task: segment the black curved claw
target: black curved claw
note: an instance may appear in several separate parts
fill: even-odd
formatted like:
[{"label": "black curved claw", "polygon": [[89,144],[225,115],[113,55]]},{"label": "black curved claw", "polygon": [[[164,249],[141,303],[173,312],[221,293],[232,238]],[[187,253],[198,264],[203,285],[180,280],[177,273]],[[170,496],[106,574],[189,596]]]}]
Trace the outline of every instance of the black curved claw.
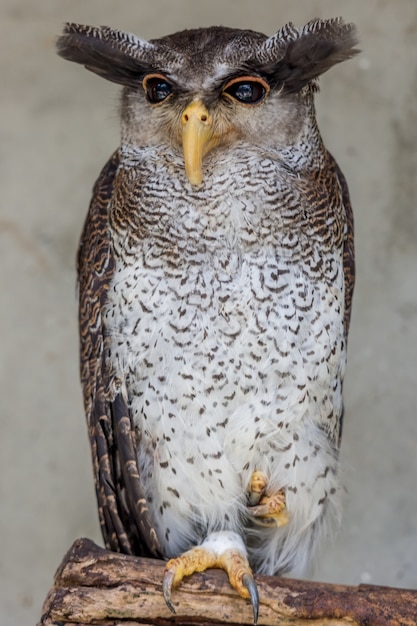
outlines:
[{"label": "black curved claw", "polygon": [[163,593],[164,598],[167,606],[174,615],[176,611],[171,599],[171,593],[173,581],[175,574],[172,570],[167,570],[164,574],[162,587]]},{"label": "black curved claw", "polygon": [[244,585],[247,589],[250,595],[251,605],[252,603],[254,622],[254,626],[257,625],[259,609],[259,596],[257,586],[253,576],[247,573],[242,577],[242,581]]}]

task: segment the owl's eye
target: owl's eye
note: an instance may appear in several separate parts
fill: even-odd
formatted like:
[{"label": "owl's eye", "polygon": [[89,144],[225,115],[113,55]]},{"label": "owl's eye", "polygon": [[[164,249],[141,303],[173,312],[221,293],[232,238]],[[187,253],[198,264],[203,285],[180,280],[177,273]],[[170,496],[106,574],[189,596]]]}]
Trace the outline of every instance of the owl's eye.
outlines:
[{"label": "owl's eye", "polygon": [[172,88],[170,84],[163,75],[157,74],[150,74],[145,77],[143,81],[143,85],[148,101],[152,104],[158,104],[163,102],[172,92]]},{"label": "owl's eye", "polygon": [[225,96],[242,104],[251,105],[260,103],[266,96],[270,90],[268,83],[259,77],[245,77],[247,76],[233,79],[224,88],[223,93]]}]

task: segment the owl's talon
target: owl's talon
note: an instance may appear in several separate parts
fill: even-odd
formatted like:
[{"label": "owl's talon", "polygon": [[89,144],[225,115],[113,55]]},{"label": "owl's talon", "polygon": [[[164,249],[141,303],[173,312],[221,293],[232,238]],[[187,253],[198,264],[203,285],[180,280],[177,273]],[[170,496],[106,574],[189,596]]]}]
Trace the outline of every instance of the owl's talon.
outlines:
[{"label": "owl's talon", "polygon": [[176,612],[171,599],[171,593],[173,588],[178,586],[184,578],[196,572],[202,572],[210,568],[219,568],[226,571],[231,585],[239,594],[242,598],[251,600],[253,609],[254,623],[256,624],[258,614],[259,600],[257,589],[246,554],[246,548],[240,536],[232,531],[211,532],[202,544],[191,549],[177,557],[170,560],[166,563],[162,586],[163,595],[168,608],[174,613]]},{"label": "owl's talon", "polygon": [[247,508],[249,515],[255,518],[258,524],[268,527],[280,527],[286,525],[289,520],[286,504],[285,490],[283,489],[272,495],[265,495],[267,487],[267,477],[265,473],[261,471],[255,471],[252,475],[248,491],[248,501],[249,505]]},{"label": "owl's talon", "polygon": [[171,599],[171,592],[175,575],[174,570],[166,569],[164,574],[162,587],[164,599],[166,604],[170,611],[175,615],[176,611]]},{"label": "owl's talon", "polygon": [[259,504],[260,501],[265,492],[267,484],[267,475],[263,471],[257,470],[252,474],[248,490],[248,500],[249,506],[253,506]]},{"label": "owl's talon", "polygon": [[288,524],[289,520],[288,512],[286,507],[285,490],[281,490],[272,496],[264,496],[261,500],[259,505],[248,507],[248,512],[259,524],[267,526],[273,526],[280,527]]},{"label": "owl's talon", "polygon": [[289,523],[289,518],[288,514],[286,510],[281,512],[282,513],[266,516],[261,515],[254,513],[248,508],[249,514],[253,516],[257,524],[264,527],[272,528],[276,528],[284,526]]},{"label": "owl's talon", "polygon": [[259,596],[257,586],[255,581],[252,575],[247,573],[242,576],[242,583],[244,587],[248,590],[253,610],[254,626],[257,625],[259,609]]}]

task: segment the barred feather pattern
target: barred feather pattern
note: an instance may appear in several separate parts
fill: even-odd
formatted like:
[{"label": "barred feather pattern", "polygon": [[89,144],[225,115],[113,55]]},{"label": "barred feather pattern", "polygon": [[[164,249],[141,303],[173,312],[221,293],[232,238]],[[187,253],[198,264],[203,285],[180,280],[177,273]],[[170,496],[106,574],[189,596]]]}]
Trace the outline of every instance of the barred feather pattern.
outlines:
[{"label": "barred feather pattern", "polygon": [[276,53],[277,50],[285,51],[290,44],[307,36],[313,34],[320,39],[336,41],[338,44],[342,43],[352,49],[357,43],[357,37],[356,26],[351,23],[345,23],[341,17],[324,20],[317,18],[310,21],[303,27],[297,28],[291,21],[282,27],[272,36],[267,39],[261,49],[257,52],[256,56],[263,61],[270,57],[278,62],[279,58]]},{"label": "barred feather pattern", "polygon": [[[138,465],[145,496],[164,556],[173,556],[199,542],[212,531],[230,529],[244,535],[253,567],[258,571],[303,573],[324,525],[326,511],[338,516],[340,491],[337,465],[339,432],[342,409],[341,387],[345,364],[343,249],[348,227],[340,185],[329,155],[325,156],[325,167],[312,178],[304,178],[281,167],[278,161],[242,148],[207,162],[207,183],[201,191],[189,191],[187,182],[169,177],[176,155],[145,150],[123,150],[108,219],[116,263],[104,316],[107,333],[111,339],[106,357],[115,395],[122,384],[139,438]],[[268,473],[270,490],[285,488],[292,520],[288,527],[272,530],[254,527],[245,514],[246,491],[252,472],[261,469]],[[241,201],[239,191],[245,184],[246,192]]]},{"label": "barred feather pattern", "polygon": [[[126,479],[128,468],[136,468],[136,436],[127,408],[121,401],[110,403],[108,395],[109,378],[104,359],[105,353],[106,332],[103,320],[103,311],[106,305],[109,286],[114,272],[114,260],[108,229],[108,209],[113,190],[114,179],[120,160],[120,153],[116,151],[102,171],[93,191],[93,197],[82,234],[78,254],[78,279],[80,300],[79,317],[81,360],[81,379],[91,447],[100,525],[106,545],[110,549],[126,553],[158,556],[161,552],[158,540],[150,520],[139,477],[135,471],[132,479]],[[126,492],[131,493],[130,503]]]},{"label": "barred feather pattern", "polygon": [[[88,40],[95,40],[109,44],[116,52],[125,54],[131,57],[138,56],[142,62],[145,51],[152,56],[155,47],[149,42],[140,38],[133,34],[124,32],[105,26],[98,27],[85,25],[81,25],[76,23],[67,23],[59,40],[62,45],[67,44],[72,40],[75,45],[77,41]],[[62,46],[58,43],[58,50]]]}]

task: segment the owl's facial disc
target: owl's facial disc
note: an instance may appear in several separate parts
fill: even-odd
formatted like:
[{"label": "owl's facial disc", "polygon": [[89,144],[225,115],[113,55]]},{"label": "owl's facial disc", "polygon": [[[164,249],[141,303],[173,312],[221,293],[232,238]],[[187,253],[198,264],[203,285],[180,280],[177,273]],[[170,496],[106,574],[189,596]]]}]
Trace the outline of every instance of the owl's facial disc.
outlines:
[{"label": "owl's facial disc", "polygon": [[199,99],[195,99],[187,106],[182,115],[182,140],[186,173],[191,184],[196,185],[201,184],[203,178],[202,169],[202,162],[205,155],[218,144],[219,140],[215,135],[213,128],[213,120],[206,107]]}]

